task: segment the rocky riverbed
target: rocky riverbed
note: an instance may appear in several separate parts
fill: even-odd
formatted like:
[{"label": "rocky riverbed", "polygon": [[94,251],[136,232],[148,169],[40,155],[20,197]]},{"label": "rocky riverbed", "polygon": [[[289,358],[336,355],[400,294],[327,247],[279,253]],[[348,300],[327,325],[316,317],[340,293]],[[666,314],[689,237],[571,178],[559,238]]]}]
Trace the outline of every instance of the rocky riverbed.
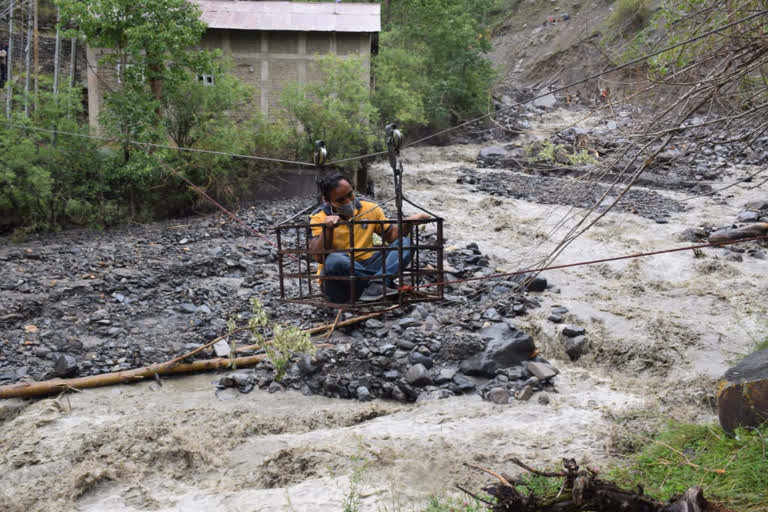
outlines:
[{"label": "rocky riverbed", "polygon": [[[1,505],[4,510],[339,510],[353,497],[361,510],[406,510],[453,481],[473,484],[483,480],[460,467],[464,460],[503,470],[510,455],[544,466],[567,455],[598,464],[616,454],[624,429],[646,429],[648,419],[674,407],[677,417],[709,418],[714,378],[767,334],[763,249],[755,244],[732,250],[713,248],[546,272],[531,287],[521,289],[517,279],[466,282],[449,286],[445,302],[410,306],[357,325],[336,329],[316,356],[296,358],[282,383],[274,382],[272,365],[93,390],[37,401],[5,400],[0,405],[3,428]],[[274,321],[303,327],[332,322],[337,312],[279,302],[274,247],[221,216],[212,215],[109,231],[69,231],[0,245],[0,378],[3,384],[57,376],[90,375],[168,360],[226,332],[229,318],[245,323],[251,314],[250,298],[258,298]],[[404,150],[405,185],[407,197],[446,219],[446,261],[455,279],[533,268],[575,224],[575,202],[567,202],[556,191],[583,190],[577,176],[534,177],[520,169],[487,168],[477,161],[487,143]],[[677,187],[645,187],[630,207],[616,209],[565,249],[558,264],[681,246],[683,238],[703,239],[715,228],[762,219],[763,190],[734,188],[715,196],[695,197]],[[309,199],[261,203],[237,213],[251,228],[270,236],[270,226],[305,207]],[[572,125],[584,113],[558,109],[536,113],[527,121],[540,130]],[[730,164],[727,174],[696,180],[714,189],[755,171],[750,162]],[[391,176],[383,164],[372,171],[379,197],[387,197]],[[584,121],[579,127],[597,139],[600,122]]]}]

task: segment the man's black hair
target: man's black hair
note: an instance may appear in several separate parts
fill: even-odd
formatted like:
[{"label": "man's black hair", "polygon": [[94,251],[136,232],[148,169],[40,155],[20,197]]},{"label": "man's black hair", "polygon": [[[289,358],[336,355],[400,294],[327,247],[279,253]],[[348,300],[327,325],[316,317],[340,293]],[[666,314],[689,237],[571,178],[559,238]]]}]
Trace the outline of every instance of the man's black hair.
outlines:
[{"label": "man's black hair", "polygon": [[335,189],[342,180],[349,181],[341,173],[335,173],[337,174],[327,175],[319,178],[317,182],[319,189],[323,197],[328,201],[330,194],[330,192]]}]

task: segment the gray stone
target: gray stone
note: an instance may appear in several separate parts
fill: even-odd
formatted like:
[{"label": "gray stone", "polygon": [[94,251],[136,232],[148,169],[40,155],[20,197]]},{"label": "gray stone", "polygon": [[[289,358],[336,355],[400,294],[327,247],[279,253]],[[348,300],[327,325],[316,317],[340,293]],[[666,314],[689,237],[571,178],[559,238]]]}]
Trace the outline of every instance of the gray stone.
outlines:
[{"label": "gray stone", "polygon": [[396,370],[389,370],[384,372],[383,377],[386,379],[391,380],[395,380],[399,378],[401,373]]},{"label": "gray stone", "polygon": [[203,304],[197,308],[197,311],[204,314],[211,314],[212,312],[208,305]]},{"label": "gray stone", "polygon": [[356,393],[358,400],[363,401],[368,401],[372,400],[373,397],[371,396],[370,392],[366,386],[360,386],[356,388]]},{"label": "gray stone", "polygon": [[706,239],[708,235],[705,229],[699,228],[688,228],[678,235],[678,241],[685,241],[694,242],[704,240]]},{"label": "gray stone", "polygon": [[531,361],[529,361],[527,365],[528,371],[540,380],[544,380],[549,379],[553,377],[559,373],[557,369],[550,365],[546,363]]},{"label": "gray stone", "polygon": [[431,384],[431,379],[426,368],[423,364],[413,364],[407,371],[405,377],[407,382],[412,385],[417,386],[423,386]]},{"label": "gray stone", "polygon": [[564,319],[562,315],[556,314],[555,315],[554,313],[549,315],[548,320],[554,323],[562,323]]},{"label": "gray stone", "polygon": [[524,386],[523,388],[516,392],[514,396],[517,400],[522,401],[526,401],[530,399],[534,393],[533,387],[529,386]]},{"label": "gray stone", "polygon": [[63,378],[73,377],[78,374],[79,369],[77,360],[72,356],[68,354],[61,354],[54,360],[54,373],[56,377]]},{"label": "gray stone", "polygon": [[585,330],[582,326],[566,325],[563,327],[562,334],[563,336],[572,338],[573,337],[581,336],[585,334]]},{"label": "gray stone", "polygon": [[460,371],[468,375],[493,377],[498,369],[521,365],[523,361],[527,361],[535,351],[535,346],[531,336],[522,331],[516,330],[507,339],[490,341],[484,351],[463,361],[460,366]]},{"label": "gray stone", "polygon": [[421,321],[415,318],[411,317],[407,317],[398,321],[396,325],[404,329],[409,327],[413,327],[421,325]]},{"label": "gray stone", "polygon": [[416,344],[407,339],[399,338],[395,343],[398,348],[405,350],[411,350],[415,348]]},{"label": "gray stone", "polygon": [[505,149],[501,147],[497,146],[492,146],[483,148],[479,151],[478,158],[486,160],[495,160],[504,157],[507,153]]},{"label": "gray stone", "polygon": [[188,303],[183,303],[177,306],[177,311],[184,314],[190,314],[194,313],[198,309],[197,308],[194,304]]},{"label": "gray stone", "polygon": [[379,320],[375,318],[372,318],[367,320],[365,324],[367,328],[375,329],[379,329],[383,328],[385,324]]},{"label": "gray stone", "polygon": [[502,317],[495,308],[490,308],[486,310],[485,311],[482,316],[486,319],[493,322],[500,322],[502,319]]},{"label": "gray stone", "polygon": [[418,352],[413,352],[409,354],[408,359],[411,364],[421,364],[427,368],[432,368],[433,364],[434,364],[432,358]]},{"label": "gray stone", "polygon": [[497,387],[490,390],[486,395],[486,399],[494,403],[499,404],[508,404],[510,396],[508,391],[504,388],[500,387]]},{"label": "gray stone", "polygon": [[274,381],[269,384],[268,391],[269,393],[273,393],[277,392],[282,391],[285,389],[283,385],[277,382]]},{"label": "gray stone", "polygon": [[308,355],[301,355],[297,360],[297,365],[302,374],[306,375],[310,375],[316,372],[318,368],[316,361],[312,356]]},{"label": "gray stone", "polygon": [[538,396],[538,403],[542,405],[546,405],[550,404],[550,399],[548,394],[544,393],[543,393]]},{"label": "gray stone", "polygon": [[744,223],[758,222],[760,219],[760,213],[753,211],[745,211],[737,214],[737,222]]},{"label": "gray stone", "polygon": [[761,250],[757,249],[752,251],[751,252],[750,250],[749,255],[754,258],[763,260],[766,259],[766,253]]},{"label": "gray stone", "polygon": [[119,293],[116,292],[112,294],[112,296],[117,302],[122,303],[125,301],[125,296]]},{"label": "gray stone", "polygon": [[748,203],[744,205],[745,208],[751,210],[768,211],[768,200],[760,200],[754,201]]},{"label": "gray stone", "polygon": [[566,307],[557,305],[552,305],[551,310],[553,314],[564,315],[568,313],[568,309]]},{"label": "gray stone", "polygon": [[213,345],[214,350],[218,358],[219,357],[228,357],[231,352],[231,346],[226,340],[222,339],[217,342]]},{"label": "gray stone", "polygon": [[461,392],[469,391],[475,389],[476,384],[466,376],[462,374],[458,373],[453,377],[453,381],[456,386],[456,389]]},{"label": "gray stone", "polygon": [[444,384],[452,381],[456,374],[456,368],[442,368],[439,373],[435,380],[436,384]]},{"label": "gray stone", "polygon": [[579,336],[571,338],[565,338],[562,342],[567,354],[572,361],[576,361],[585,353],[589,351],[589,344],[586,336]]},{"label": "gray stone", "polygon": [[547,287],[547,282],[546,278],[540,277],[536,277],[529,280],[527,284],[527,290],[534,292],[543,292]]}]

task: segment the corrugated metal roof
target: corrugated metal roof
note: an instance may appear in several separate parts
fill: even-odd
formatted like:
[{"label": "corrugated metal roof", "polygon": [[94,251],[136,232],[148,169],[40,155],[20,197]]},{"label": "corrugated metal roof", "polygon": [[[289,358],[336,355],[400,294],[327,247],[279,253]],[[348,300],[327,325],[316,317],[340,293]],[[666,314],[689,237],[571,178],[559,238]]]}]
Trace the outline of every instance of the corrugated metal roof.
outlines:
[{"label": "corrugated metal roof", "polygon": [[371,3],[307,3],[280,1],[271,2],[247,1],[189,0],[202,10],[202,20],[211,28],[245,30],[348,32],[377,32],[381,31],[380,5]]}]

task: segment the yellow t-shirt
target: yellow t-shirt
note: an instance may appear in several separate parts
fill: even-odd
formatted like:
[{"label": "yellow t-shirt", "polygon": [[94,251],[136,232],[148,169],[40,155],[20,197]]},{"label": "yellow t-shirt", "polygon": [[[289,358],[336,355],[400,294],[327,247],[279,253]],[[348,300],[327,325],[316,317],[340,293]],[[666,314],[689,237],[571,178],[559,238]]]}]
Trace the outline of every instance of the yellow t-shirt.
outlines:
[{"label": "yellow t-shirt", "polygon": [[[364,221],[389,221],[381,208],[375,203],[357,199],[355,203],[354,220],[359,223],[354,225],[354,241],[355,249],[373,247],[373,234],[382,235],[389,227],[388,223],[368,223]],[[349,225],[339,225],[334,228],[332,249],[346,249],[350,248]],[[334,215],[330,206],[326,204],[312,214],[310,220],[311,224],[322,224],[327,216]],[[376,251],[356,251],[353,258],[358,261],[368,259],[374,255]],[[312,237],[321,236],[323,226],[312,226]]]}]

